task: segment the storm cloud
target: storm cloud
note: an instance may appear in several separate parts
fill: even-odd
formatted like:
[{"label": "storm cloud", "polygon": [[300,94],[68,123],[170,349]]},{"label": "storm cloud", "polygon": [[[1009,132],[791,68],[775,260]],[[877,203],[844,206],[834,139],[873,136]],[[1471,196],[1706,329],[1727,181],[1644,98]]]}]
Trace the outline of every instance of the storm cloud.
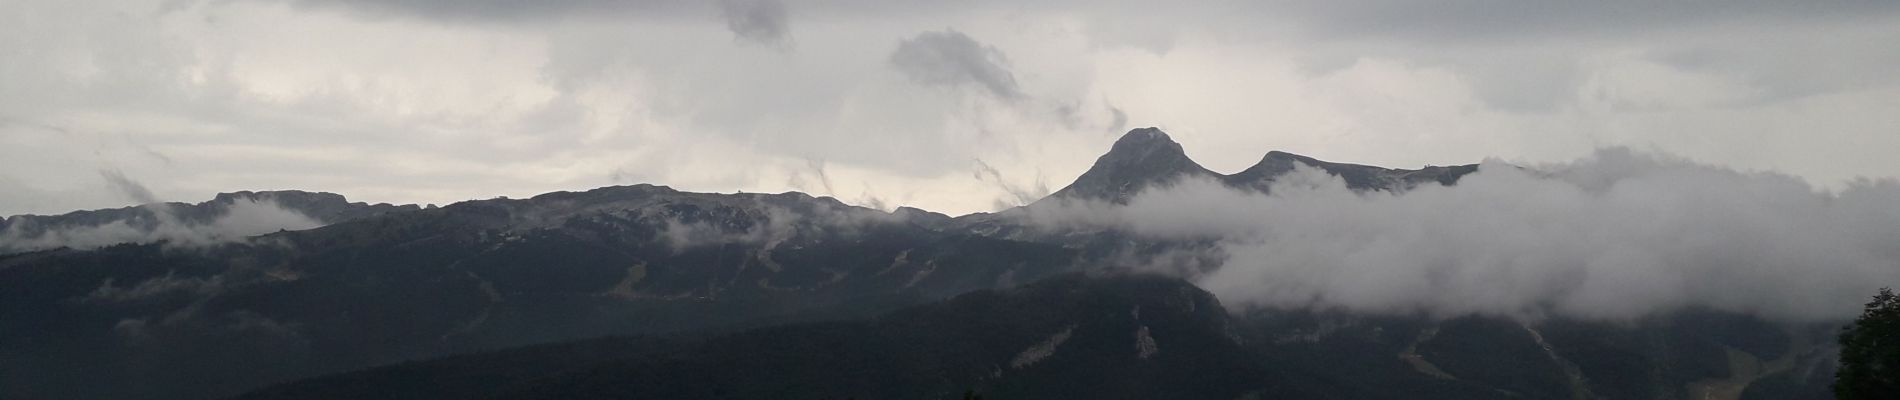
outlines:
[{"label": "storm cloud", "polygon": [[1866,296],[1880,287],[1900,285],[1900,208],[1900,181],[1858,181],[1838,191],[1824,191],[1786,174],[1741,171],[1625,149],[1606,149],[1576,161],[1523,168],[1492,159],[1453,186],[1428,185],[1400,193],[1351,191],[1340,178],[1303,165],[1271,186],[1270,195],[1233,189],[1213,181],[1191,180],[1142,193],[1124,207],[1075,205],[1043,214],[1045,222],[1110,225],[1156,238],[1217,239],[1224,263],[1193,279],[1235,309],[1259,308],[1335,310],[1448,318],[1474,314],[1530,319],[1561,317],[1601,320],[1627,320],[1692,308],[1746,313],[1786,322],[1851,319]]}]

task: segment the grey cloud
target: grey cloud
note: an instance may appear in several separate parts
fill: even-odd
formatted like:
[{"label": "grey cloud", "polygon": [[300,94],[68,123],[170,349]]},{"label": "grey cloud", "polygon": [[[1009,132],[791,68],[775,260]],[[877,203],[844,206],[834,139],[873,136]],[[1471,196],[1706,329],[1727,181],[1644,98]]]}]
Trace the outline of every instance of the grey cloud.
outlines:
[{"label": "grey cloud", "polygon": [[[805,169],[800,170],[796,169],[791,171],[788,175],[788,186],[811,192],[821,188],[824,190],[823,195],[836,196],[836,192],[826,168],[826,163],[823,159],[807,158],[805,162]],[[818,187],[809,187],[805,173],[810,173],[817,182]]]},{"label": "grey cloud", "polygon": [[860,199],[855,204],[859,206],[882,211],[890,211],[894,209],[888,202],[868,189],[861,193]]},{"label": "grey cloud", "polygon": [[1106,131],[1110,133],[1118,133],[1123,132],[1126,126],[1128,118],[1126,114],[1123,110],[1112,105],[1107,106],[1112,116],[1111,120]]},{"label": "grey cloud", "polygon": [[716,2],[704,2],[680,0],[562,0],[540,1],[485,0],[465,1],[443,0],[288,0],[292,4],[310,9],[339,10],[371,18],[397,16],[449,22],[491,23],[540,23],[577,19],[625,17],[663,19],[689,18],[704,9],[706,4],[713,4],[731,32],[739,39],[762,44],[784,44],[789,37],[788,11],[781,0],[720,0]]},{"label": "grey cloud", "polygon": [[645,175],[634,172],[624,167],[619,167],[611,170],[608,174],[608,181],[614,184],[620,184],[637,183],[642,182]]},{"label": "grey cloud", "polygon": [[1715,5],[1692,2],[1659,2],[1628,0],[1577,2],[1486,0],[1464,0],[1444,2],[1413,2],[1397,0],[1359,2],[1291,1],[1261,3],[1248,13],[1277,14],[1315,34],[1339,38],[1394,38],[1409,41],[1484,40],[1513,41],[1560,36],[1593,35],[1639,36],[1680,29],[1732,23],[1789,22],[1810,22],[1852,20],[1872,21],[1900,13],[1900,4],[1888,2],[1826,1],[1811,2],[1745,1]]},{"label": "grey cloud", "polygon": [[283,0],[294,5],[311,9],[340,10],[368,17],[397,16],[457,22],[511,22],[558,19],[576,17],[596,17],[616,15],[638,15],[642,14],[662,16],[686,15],[696,8],[697,2],[681,0],[559,0],[537,1],[489,0]]},{"label": "grey cloud", "polygon": [[1039,175],[1033,187],[1026,187],[1012,183],[1004,178],[1001,172],[981,159],[974,159],[976,169],[973,176],[977,180],[992,184],[1008,195],[994,201],[995,207],[1001,209],[1029,204],[1048,196],[1050,192],[1049,187]]},{"label": "grey cloud", "polygon": [[827,195],[835,195],[836,193],[830,177],[826,170],[826,163],[820,159],[807,159],[807,165],[816,175],[825,190]]},{"label": "grey cloud", "polygon": [[919,84],[945,86],[975,85],[1000,98],[1011,99],[1023,97],[1014,75],[1007,67],[1007,58],[999,49],[981,43],[958,31],[947,29],[943,31],[923,32],[911,38],[902,40],[889,58],[892,66],[909,79]]},{"label": "grey cloud", "polygon": [[193,248],[242,241],[254,236],[285,230],[301,230],[319,227],[323,224],[298,212],[283,208],[273,202],[261,202],[247,199],[233,201],[224,214],[206,223],[195,223],[183,221],[173,215],[169,205],[159,203],[146,205],[152,212],[153,220],[148,223],[134,223],[124,220],[116,220],[95,225],[57,228],[29,233],[25,227],[10,225],[0,232],[0,253],[58,248],[62,247],[89,249],[125,243],[141,244],[162,242],[173,248]]},{"label": "grey cloud", "polygon": [[[1872,43],[1886,43],[1900,40],[1900,36],[1888,31],[1869,32],[1852,30],[1819,32],[1786,32],[1758,39],[1722,43],[1664,47],[1649,54],[1648,59],[1682,71],[1726,77],[1747,84],[1761,93],[1752,103],[1756,104],[1849,90],[1890,86],[1897,80],[1889,71],[1900,59],[1900,49],[1882,46],[1865,46]],[[1830,60],[1816,64],[1815,60]]]},{"label": "grey cloud", "polygon": [[[1591,32],[1613,32],[1636,35],[1681,27],[1735,22],[1873,20],[1900,13],[1900,5],[1884,2],[1827,0],[1799,2],[1748,0],[1713,5],[1705,3],[1620,0],[1582,2],[1485,0],[1459,0],[1424,3],[1400,0],[1380,0],[1351,2],[1296,0],[1232,3],[1163,4],[1138,2],[1052,1],[1029,3],[994,1],[939,2],[902,2],[867,0],[823,0],[799,2],[801,6],[829,14],[866,18],[938,15],[976,8],[995,7],[1039,11],[1059,10],[1093,17],[1107,44],[1138,46],[1163,53],[1171,46],[1172,31],[1153,23],[1155,19],[1203,19],[1235,18],[1258,23],[1263,17],[1300,26],[1312,32],[1341,37],[1390,36],[1420,40],[1486,38],[1511,39]],[[455,21],[539,20],[621,14],[685,15],[704,3],[686,0],[556,0],[538,1],[484,0],[278,0],[309,8],[342,9],[369,15],[396,15]]]},{"label": "grey cloud", "polygon": [[143,154],[148,157],[161,162],[166,165],[175,165],[175,160],[171,157],[148,146],[134,144],[135,148]]},{"label": "grey cloud", "polygon": [[861,185],[863,189],[858,199],[852,204],[858,206],[886,212],[890,212],[895,211],[897,207],[909,199],[912,193],[906,193],[899,196],[888,196],[880,195],[871,182],[867,181],[862,181]]},{"label": "grey cloud", "polygon": [[1550,317],[1626,320],[1691,308],[1707,308],[1796,322],[1852,318],[1867,292],[1900,283],[1900,227],[1900,181],[1863,181],[1833,193],[1821,192],[1795,177],[1739,171],[1613,148],[1581,160],[1525,169],[1492,160],[1454,186],[1425,186],[1402,193],[1351,192],[1340,178],[1304,166],[1279,180],[1268,195],[1233,190],[1216,182],[1193,180],[1143,193],[1124,207],[1084,204],[1041,211],[1043,222],[1113,226],[1154,237],[1216,239],[1226,262],[1213,272],[1197,275],[1198,283],[1237,308],[1321,309],[1447,317],[1478,314],[1534,319]]},{"label": "grey cloud", "polygon": [[1143,50],[1156,55],[1165,55],[1173,49],[1181,26],[1153,23],[1156,12],[1130,12],[1106,12],[1096,13],[1089,21],[1086,31],[1089,40],[1095,47],[1110,48],[1126,47]]},{"label": "grey cloud", "polygon": [[160,202],[152,192],[143,184],[124,175],[120,170],[100,170],[99,173],[112,191],[121,195],[127,199],[134,201],[138,204],[155,204]]},{"label": "grey cloud", "polygon": [[[1900,15],[1900,3],[1827,1],[1813,2],[1743,1],[1714,6],[1702,3],[1629,1],[1567,2],[1465,0],[1427,3],[1396,1],[1348,2],[1287,1],[1256,4],[1235,13],[1276,19],[1302,41],[1327,45],[1307,47],[1314,53],[1301,56],[1306,66],[1322,72],[1347,66],[1360,57],[1397,58],[1420,64],[1447,68],[1460,75],[1485,104],[1506,112],[1555,112],[1575,104],[1584,81],[1599,72],[1589,59],[1604,52],[1650,47],[1684,63],[1673,65],[1690,72],[1713,72],[1763,90],[1757,102],[1885,84],[1893,79],[1883,71],[1900,57],[1900,52],[1869,44],[1895,40],[1891,35],[1846,27],[1880,25]],[[1697,70],[1691,66],[1702,60],[1720,60],[1714,68]],[[1812,60],[1836,60],[1820,66]],[[1719,36],[1739,39],[1709,40]]]},{"label": "grey cloud", "polygon": [[782,44],[788,39],[789,31],[788,14],[784,3],[778,0],[720,0],[718,3],[728,28],[739,39],[764,44]]},{"label": "grey cloud", "polygon": [[110,203],[99,201],[108,196],[102,194],[76,191],[53,191],[41,190],[21,183],[15,178],[0,174],[0,204],[11,208],[0,210],[0,216],[12,214],[55,214],[70,211],[75,208],[85,208],[89,206],[103,206],[107,204],[116,204],[122,200],[112,199]]}]

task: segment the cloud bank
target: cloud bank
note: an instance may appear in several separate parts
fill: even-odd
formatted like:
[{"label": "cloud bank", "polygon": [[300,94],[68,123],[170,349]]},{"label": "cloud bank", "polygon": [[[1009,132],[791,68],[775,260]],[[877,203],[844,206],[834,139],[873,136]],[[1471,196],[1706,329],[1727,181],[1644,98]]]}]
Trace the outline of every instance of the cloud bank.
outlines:
[{"label": "cloud bank", "polygon": [[1074,205],[1037,214],[1046,223],[1110,225],[1152,237],[1216,239],[1226,258],[1223,266],[1194,279],[1234,308],[1314,309],[1449,317],[1478,314],[1530,319],[1564,317],[1603,320],[1626,320],[1693,307],[1751,314],[1783,321],[1839,320],[1852,317],[1875,288],[1900,285],[1900,207],[1900,182],[1862,180],[1837,191],[1822,191],[1797,178],[1779,174],[1743,172],[1659,155],[1610,148],[1573,162],[1520,168],[1492,160],[1454,186],[1425,186],[1402,193],[1354,192],[1340,179],[1314,168],[1300,168],[1279,180],[1266,195],[1235,190],[1215,182],[1192,180],[1142,193],[1126,206]]}]

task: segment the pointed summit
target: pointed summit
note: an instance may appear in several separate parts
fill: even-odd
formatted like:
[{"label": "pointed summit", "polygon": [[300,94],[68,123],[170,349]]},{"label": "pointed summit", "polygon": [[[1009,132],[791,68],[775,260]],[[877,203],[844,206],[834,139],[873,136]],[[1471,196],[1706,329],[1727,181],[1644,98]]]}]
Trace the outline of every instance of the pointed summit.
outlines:
[{"label": "pointed summit", "polygon": [[1134,129],[1125,134],[1116,142],[1115,147],[1120,148],[1126,145],[1133,146],[1148,144],[1166,144],[1178,148],[1178,143],[1174,142],[1169,135],[1157,128],[1153,127]]},{"label": "pointed summit", "polygon": [[1099,158],[1094,166],[1099,167],[1105,164],[1146,165],[1158,163],[1193,164],[1192,160],[1187,157],[1181,145],[1173,140],[1169,135],[1157,128],[1150,127],[1132,130],[1116,141],[1108,153]]},{"label": "pointed summit", "polygon": [[1180,144],[1158,128],[1149,127],[1132,130],[1117,140],[1108,153],[1100,157],[1091,168],[1070,185],[1054,193],[1051,198],[1065,198],[1103,200],[1123,204],[1140,191],[1154,184],[1169,182],[1188,176],[1219,177],[1188,157]]}]

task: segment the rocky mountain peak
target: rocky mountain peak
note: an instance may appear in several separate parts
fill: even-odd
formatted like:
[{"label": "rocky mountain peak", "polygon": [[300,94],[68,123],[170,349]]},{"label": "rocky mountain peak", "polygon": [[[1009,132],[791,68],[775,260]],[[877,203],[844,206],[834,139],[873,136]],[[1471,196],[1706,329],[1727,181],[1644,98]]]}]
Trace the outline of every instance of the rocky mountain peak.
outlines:
[{"label": "rocky mountain peak", "polygon": [[1163,131],[1151,127],[1131,130],[1114,143],[1109,152],[1098,158],[1094,165],[1073,183],[1053,194],[1051,198],[1104,200],[1116,203],[1125,203],[1133,196],[1153,184],[1169,182],[1187,176],[1218,176],[1187,157],[1181,145]]}]

